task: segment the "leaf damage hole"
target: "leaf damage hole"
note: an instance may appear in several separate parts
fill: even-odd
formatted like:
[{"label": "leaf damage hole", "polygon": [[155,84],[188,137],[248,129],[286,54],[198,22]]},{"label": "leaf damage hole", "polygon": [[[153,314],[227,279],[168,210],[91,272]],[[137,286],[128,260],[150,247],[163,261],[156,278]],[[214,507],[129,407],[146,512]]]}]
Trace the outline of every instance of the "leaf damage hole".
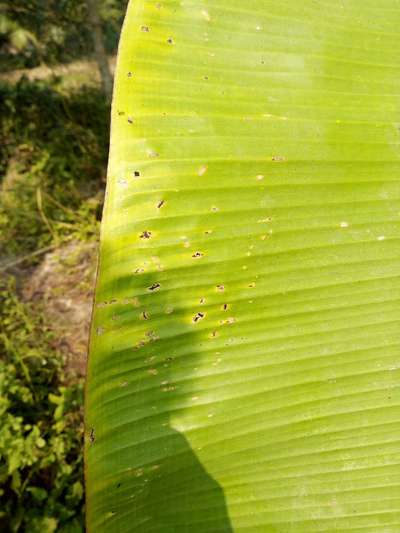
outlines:
[{"label": "leaf damage hole", "polygon": [[198,251],[197,251],[191,256],[194,258],[199,258],[203,257],[204,254],[202,252]]},{"label": "leaf damage hole", "polygon": [[205,313],[201,312],[197,312],[195,316],[193,318],[193,322],[196,323],[201,320],[204,319],[205,315]]},{"label": "leaf damage hole", "polygon": [[141,175],[140,171],[139,170],[135,170],[133,173],[134,177],[140,177]]},{"label": "leaf damage hole", "polygon": [[144,320],[149,320],[149,318],[150,318],[148,313],[145,309],[145,311],[143,311],[142,316]]}]

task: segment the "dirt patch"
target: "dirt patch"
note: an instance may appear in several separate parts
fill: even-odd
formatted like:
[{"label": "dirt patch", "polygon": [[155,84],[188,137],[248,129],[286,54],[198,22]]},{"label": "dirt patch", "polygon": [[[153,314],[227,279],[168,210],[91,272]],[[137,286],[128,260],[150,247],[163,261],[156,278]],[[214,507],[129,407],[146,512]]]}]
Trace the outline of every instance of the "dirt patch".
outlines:
[{"label": "dirt patch", "polygon": [[[70,77],[76,77],[77,81],[81,81],[85,83],[91,83],[100,84],[100,77],[97,65],[95,61],[89,59],[87,60],[80,60],[66,64],[56,65],[51,67],[44,65],[30,69],[20,69],[4,73],[0,73],[0,81],[4,81],[10,83],[16,83],[24,77],[28,78],[30,81],[46,79],[53,76]],[[108,57],[110,71],[114,74],[116,62],[116,56]]]},{"label": "dirt patch", "polygon": [[42,304],[46,320],[55,334],[56,340],[56,346],[66,357],[68,371],[73,374],[81,376],[85,374],[90,323],[94,290],[97,256],[97,243],[72,243],[46,254],[43,261],[34,271],[29,279],[24,285],[22,291],[24,298],[29,301],[38,302]]}]

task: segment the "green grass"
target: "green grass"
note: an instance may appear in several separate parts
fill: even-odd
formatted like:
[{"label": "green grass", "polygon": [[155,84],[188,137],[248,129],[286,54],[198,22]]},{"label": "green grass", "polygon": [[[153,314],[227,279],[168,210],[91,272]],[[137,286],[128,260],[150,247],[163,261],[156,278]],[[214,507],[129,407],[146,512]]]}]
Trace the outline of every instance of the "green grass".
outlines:
[{"label": "green grass", "polygon": [[17,294],[14,281],[10,279],[0,286],[0,297],[2,301],[0,345],[0,531],[50,532],[55,531],[83,531],[82,431],[82,382],[70,382],[64,372],[63,359],[54,347],[54,336],[40,312],[40,307],[21,302]]},{"label": "green grass", "polygon": [[[62,76],[33,81],[24,78],[16,83],[0,81],[0,268],[2,281],[0,287],[0,531],[46,533],[57,531],[73,533],[83,531],[84,502],[82,444],[83,427],[82,398],[83,381],[67,374],[64,357],[58,350],[55,335],[51,328],[51,317],[45,315],[42,301],[25,302],[17,287],[28,282],[32,270],[42,259],[44,250],[61,248],[71,241],[97,241],[102,206],[104,180],[108,148],[109,109],[97,84],[81,85],[75,74],[67,72]],[[91,72],[82,72],[82,79],[87,80]]]},{"label": "green grass", "polygon": [[4,83],[0,84],[0,98],[2,102],[1,123],[0,173],[3,177],[0,194],[0,229],[2,253],[3,257],[10,257],[34,251],[44,246],[53,245],[57,246],[68,240],[97,237],[101,208],[103,184],[108,145],[108,107],[99,88],[93,86],[67,91],[63,88],[59,79],[36,81],[22,80],[15,85]]}]

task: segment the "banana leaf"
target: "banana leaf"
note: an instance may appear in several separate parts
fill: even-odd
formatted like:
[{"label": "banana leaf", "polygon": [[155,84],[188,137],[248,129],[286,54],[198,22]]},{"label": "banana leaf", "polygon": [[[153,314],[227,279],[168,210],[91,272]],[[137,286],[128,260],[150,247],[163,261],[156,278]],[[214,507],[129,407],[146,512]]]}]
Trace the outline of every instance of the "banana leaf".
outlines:
[{"label": "banana leaf", "polygon": [[246,0],[135,0],[129,4],[120,44],[113,100],[110,156],[86,392],[86,479],[88,532],[102,533],[273,533],[394,533],[400,531],[400,332],[399,328],[400,206],[400,3],[396,0]]}]

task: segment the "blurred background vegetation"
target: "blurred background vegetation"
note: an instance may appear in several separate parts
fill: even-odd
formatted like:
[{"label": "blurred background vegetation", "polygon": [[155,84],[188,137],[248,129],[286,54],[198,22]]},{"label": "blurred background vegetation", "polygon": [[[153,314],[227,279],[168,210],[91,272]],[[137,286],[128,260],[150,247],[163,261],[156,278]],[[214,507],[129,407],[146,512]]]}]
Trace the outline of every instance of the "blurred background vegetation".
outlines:
[{"label": "blurred background vegetation", "polygon": [[110,85],[119,34],[127,0],[0,0],[0,366],[0,532],[79,532],[84,530],[84,494],[82,449],[83,427],[83,382],[99,228],[102,207],[108,149]]}]

